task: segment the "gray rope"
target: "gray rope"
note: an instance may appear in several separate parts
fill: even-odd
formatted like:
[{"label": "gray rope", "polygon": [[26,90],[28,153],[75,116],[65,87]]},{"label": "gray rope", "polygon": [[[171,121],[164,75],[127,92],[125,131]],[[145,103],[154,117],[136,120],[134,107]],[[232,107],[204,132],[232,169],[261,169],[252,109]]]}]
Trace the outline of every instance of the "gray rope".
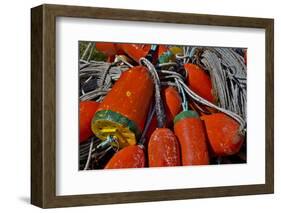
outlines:
[{"label": "gray rope", "polygon": [[229,48],[208,48],[203,52],[201,61],[208,71],[210,75],[212,82],[212,86],[216,96],[218,99],[218,105],[223,108],[227,109],[236,113],[246,119],[246,107],[247,103],[246,90],[246,83],[247,79],[246,66],[244,63],[243,58],[233,50]]},{"label": "gray rope", "polygon": [[90,52],[88,56],[87,61],[89,61],[93,52],[94,48],[94,44],[93,46],[92,44]]},{"label": "gray rope", "polygon": [[177,79],[175,79],[175,82],[177,86],[177,88],[182,97],[182,105],[183,111],[187,111],[188,109],[188,104],[185,93],[184,94],[184,90],[183,88]]},{"label": "gray rope", "polygon": [[151,104],[150,108],[146,122],[145,127],[142,133],[139,144],[143,145],[144,144],[146,139],[145,137],[149,128],[154,115],[156,110],[155,111],[155,106],[154,106]]},{"label": "gray rope", "polygon": [[140,64],[144,64],[148,69],[152,77],[154,83],[155,91],[155,105],[157,120],[157,125],[159,128],[163,128],[164,127],[166,122],[166,118],[165,111],[161,96],[161,90],[160,92],[161,85],[159,77],[157,72],[154,66],[150,61],[145,58],[141,58],[140,60]]},{"label": "gray rope", "polygon": [[[114,81],[118,80],[123,72],[129,68],[128,65],[124,64],[122,61],[117,61],[113,63],[104,62],[100,61],[95,61],[85,62],[80,60],[80,68],[79,72],[80,80],[80,90],[82,94],[80,97],[80,101],[92,100],[101,101],[110,89],[112,86]],[[83,88],[89,84],[90,82],[94,90],[84,92]],[[120,62],[123,63],[119,65]]]},{"label": "gray rope", "polygon": [[92,44],[90,41],[87,46],[80,59],[83,60],[86,56],[87,55],[90,48]]}]

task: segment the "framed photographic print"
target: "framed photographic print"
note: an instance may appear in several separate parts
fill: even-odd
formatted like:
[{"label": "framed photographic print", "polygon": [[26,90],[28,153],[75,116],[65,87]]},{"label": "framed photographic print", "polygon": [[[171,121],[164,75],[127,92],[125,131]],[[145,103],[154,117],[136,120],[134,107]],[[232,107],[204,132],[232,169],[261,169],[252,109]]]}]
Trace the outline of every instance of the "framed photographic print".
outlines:
[{"label": "framed photographic print", "polygon": [[31,185],[31,203],[42,208],[154,201],[273,193],[274,185],[274,21],[270,19],[131,10],[57,5],[42,5],[31,9],[31,94],[32,98]]}]

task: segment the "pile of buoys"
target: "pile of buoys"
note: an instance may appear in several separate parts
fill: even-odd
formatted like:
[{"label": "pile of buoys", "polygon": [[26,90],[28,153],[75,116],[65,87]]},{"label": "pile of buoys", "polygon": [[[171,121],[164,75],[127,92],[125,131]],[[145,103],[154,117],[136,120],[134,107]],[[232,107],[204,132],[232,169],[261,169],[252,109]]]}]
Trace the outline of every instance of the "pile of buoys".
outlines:
[{"label": "pile of buoys", "polygon": [[[214,164],[214,158],[219,159],[235,155],[240,152],[241,148],[246,143],[244,130],[238,116],[224,109],[220,111],[218,100],[212,86],[214,84],[208,72],[194,60],[186,60],[184,48],[177,46],[164,45],[134,44],[98,42],[94,44],[96,50],[106,55],[108,62],[115,66],[120,64],[128,65],[128,69],[122,72],[118,79],[112,78],[112,88],[96,88],[109,90],[104,96],[99,96],[94,100],[80,101],[79,144],[92,143],[86,164],[88,165],[91,160],[96,163],[103,158],[102,168],[107,169],[178,166],[203,165]],[[97,142],[94,146],[91,138],[95,138]],[[246,59],[246,50],[242,56]],[[91,79],[98,77],[94,73]],[[95,169],[95,166],[89,166],[90,169]],[[111,155],[106,155],[110,149]],[[190,95],[187,91],[192,91]]]}]

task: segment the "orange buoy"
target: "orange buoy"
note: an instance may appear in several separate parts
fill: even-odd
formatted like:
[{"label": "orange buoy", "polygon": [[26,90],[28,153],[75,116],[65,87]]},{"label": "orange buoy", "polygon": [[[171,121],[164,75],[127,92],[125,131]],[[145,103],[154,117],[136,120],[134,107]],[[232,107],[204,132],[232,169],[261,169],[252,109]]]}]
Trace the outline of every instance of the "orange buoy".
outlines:
[{"label": "orange buoy", "polygon": [[170,87],[165,88],[162,93],[163,99],[164,104],[167,118],[167,120],[166,122],[168,126],[171,126],[173,124],[173,120],[177,114],[181,112],[182,110],[182,104],[181,106],[182,100],[179,93],[175,88],[170,86]]},{"label": "orange buoy", "polygon": [[100,105],[92,121],[92,130],[98,138],[105,140],[109,136],[113,136],[118,139],[119,144],[121,148],[130,145],[134,145],[143,130],[153,93],[153,82],[147,69],[143,66],[136,66],[122,73],[120,78],[113,86],[111,90]]},{"label": "orange buoy", "polygon": [[106,163],[105,169],[112,169],[131,168],[141,168],[145,166],[145,156],[144,152],[143,147],[142,147],[138,145],[130,145],[115,153],[114,155],[107,164]]},{"label": "orange buoy", "polygon": [[96,42],[95,44],[95,48],[99,51],[103,53],[107,56],[113,56],[117,54],[118,49],[115,43],[107,42]]},{"label": "orange buoy", "polygon": [[194,64],[190,63],[186,64],[185,63],[184,67],[188,75],[187,80],[187,84],[189,85],[190,89],[194,91],[197,94],[210,102],[215,103],[215,98],[212,93],[212,84],[209,75],[202,69],[198,66]]},{"label": "orange buoy", "polygon": [[177,137],[180,144],[181,150],[181,155],[182,165],[205,165],[209,164],[209,157],[205,134],[202,122],[200,119],[198,114],[194,111],[188,110],[190,111],[184,111],[177,115],[174,121],[174,132]]},{"label": "orange buoy", "polygon": [[91,130],[91,121],[99,105],[99,103],[94,101],[83,101],[79,103],[79,142],[81,143],[85,141],[92,136],[93,136],[93,132]]},{"label": "orange buoy", "polygon": [[215,155],[220,156],[232,155],[238,153],[244,140],[244,136],[239,132],[239,123],[235,121],[235,120],[223,113],[214,113],[216,114],[206,115],[202,116],[202,120],[204,121],[206,128],[207,136],[209,140],[212,149]]},{"label": "orange buoy", "polygon": [[164,128],[157,128],[153,133],[150,138],[148,146],[148,151],[149,167],[159,167],[176,166],[180,166],[180,154],[179,145],[177,140],[174,134],[170,129]]},{"label": "orange buoy", "polygon": [[136,62],[139,62],[139,59],[147,56],[151,48],[151,45],[147,44],[125,44],[120,43],[119,45],[118,43],[118,47],[123,50],[126,54]]},{"label": "orange buoy", "polygon": [[107,60],[109,62],[113,62],[115,57],[115,55],[123,53],[123,51],[120,51],[120,50],[117,44],[110,42],[96,42],[95,45],[96,50],[98,50],[98,51],[103,53],[104,54],[108,57]]}]

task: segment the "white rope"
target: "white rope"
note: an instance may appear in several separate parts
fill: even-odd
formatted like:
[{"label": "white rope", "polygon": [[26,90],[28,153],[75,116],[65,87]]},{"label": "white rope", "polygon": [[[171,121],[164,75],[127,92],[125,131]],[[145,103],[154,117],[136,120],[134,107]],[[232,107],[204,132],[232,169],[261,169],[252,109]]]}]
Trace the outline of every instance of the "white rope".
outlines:
[{"label": "white rope", "polygon": [[90,52],[88,56],[87,61],[89,61],[92,55],[94,49],[94,45],[92,45],[91,48]]},{"label": "white rope", "polygon": [[86,56],[92,44],[90,41],[87,46],[80,59],[83,60]]},{"label": "white rope", "polygon": [[114,62],[120,62],[120,61],[127,65],[127,66],[131,68],[134,66],[131,64],[123,58],[117,55],[116,56]]},{"label": "white rope", "polygon": [[91,158],[91,156],[93,145],[93,140],[92,138],[89,150],[88,155],[87,161],[85,165],[84,170],[87,170],[89,167],[90,162]]}]

